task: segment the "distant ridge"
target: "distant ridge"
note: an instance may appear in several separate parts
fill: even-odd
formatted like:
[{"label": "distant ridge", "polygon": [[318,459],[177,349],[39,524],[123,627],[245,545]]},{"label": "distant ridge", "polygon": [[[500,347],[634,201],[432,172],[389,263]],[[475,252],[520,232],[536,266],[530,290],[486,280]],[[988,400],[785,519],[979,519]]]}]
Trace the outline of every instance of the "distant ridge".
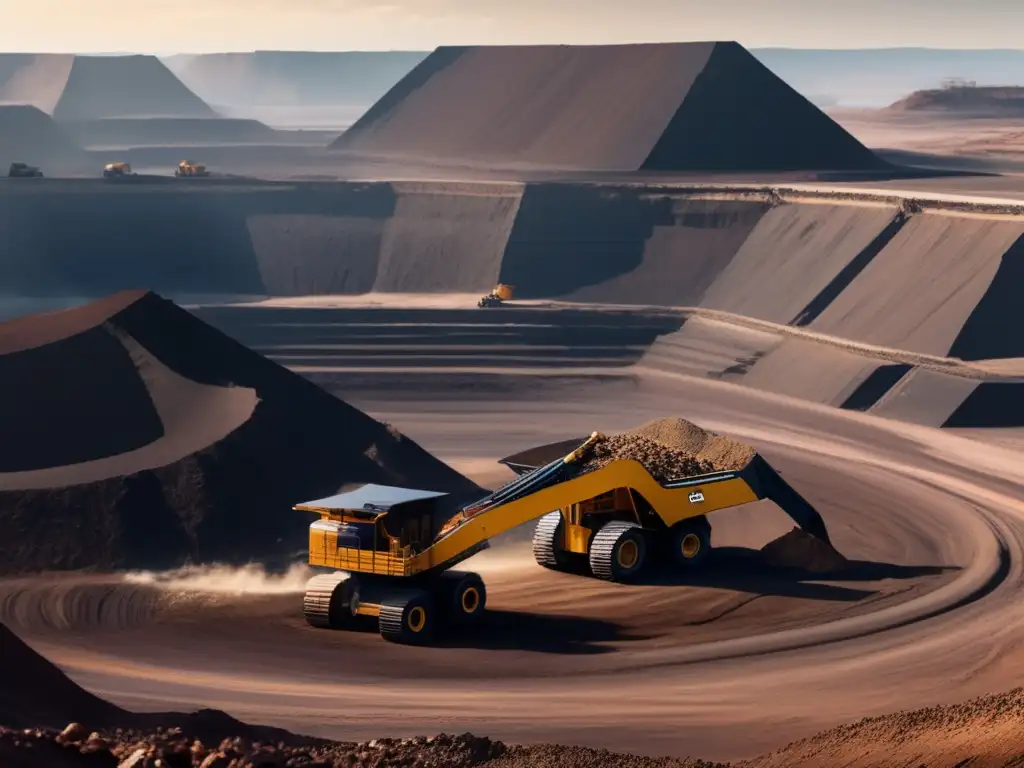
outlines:
[{"label": "distant ridge", "polygon": [[1016,86],[976,86],[972,85],[922,90],[916,91],[886,108],[892,112],[938,112],[961,116],[990,117],[1018,117],[1024,114],[1024,87]]},{"label": "distant ridge", "polygon": [[134,117],[216,117],[215,111],[180,81],[157,57],[144,55],[120,56],[83,56],[52,54],[0,54],[0,103],[33,105],[60,121]]},{"label": "distant ridge", "polygon": [[777,171],[798,170],[873,170],[887,165],[735,42],[593,46],[440,47],[398,83],[333,144],[334,148],[374,154],[552,168],[611,170]]}]

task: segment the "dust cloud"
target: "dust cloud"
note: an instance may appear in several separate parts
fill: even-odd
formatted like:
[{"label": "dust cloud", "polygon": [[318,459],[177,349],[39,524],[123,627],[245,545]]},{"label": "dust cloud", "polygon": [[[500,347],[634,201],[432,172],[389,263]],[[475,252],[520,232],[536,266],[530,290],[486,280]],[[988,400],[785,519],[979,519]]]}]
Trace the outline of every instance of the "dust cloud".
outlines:
[{"label": "dust cloud", "polygon": [[263,566],[256,564],[241,566],[211,565],[197,566],[186,566],[175,570],[159,572],[149,571],[138,571],[126,573],[123,578],[128,583],[150,586],[173,592],[195,592],[211,594],[264,595],[303,593],[307,582],[313,575],[313,570],[304,564],[296,563],[280,574],[268,573]]}]

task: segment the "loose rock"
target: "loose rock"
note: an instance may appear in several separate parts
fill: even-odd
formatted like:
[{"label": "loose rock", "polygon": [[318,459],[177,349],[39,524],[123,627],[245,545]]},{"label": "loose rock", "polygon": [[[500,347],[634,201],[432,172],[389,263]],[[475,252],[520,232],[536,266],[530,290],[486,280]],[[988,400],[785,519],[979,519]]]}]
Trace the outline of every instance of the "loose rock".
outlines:
[{"label": "loose rock", "polygon": [[82,725],[78,723],[69,723],[58,736],[58,741],[62,743],[74,744],[83,741],[89,734],[88,730]]},{"label": "loose rock", "polygon": [[710,432],[682,418],[667,418],[649,422],[635,429],[611,436],[596,445],[584,467],[585,472],[598,469],[617,459],[631,459],[640,462],[660,483],[717,471],[738,470],[746,466],[756,453],[752,447],[727,437]]},{"label": "loose rock", "polygon": [[643,437],[626,434],[622,434],[609,437],[595,446],[588,461],[584,465],[584,471],[592,471],[607,465],[615,460],[629,459],[640,462],[654,478],[661,483],[714,471],[713,467],[681,451],[670,448],[656,441]]},{"label": "loose rock", "polygon": [[794,528],[789,532],[765,545],[761,551],[763,561],[769,565],[782,568],[792,568],[818,574],[837,573],[849,568],[849,561],[828,543],[799,528]]}]

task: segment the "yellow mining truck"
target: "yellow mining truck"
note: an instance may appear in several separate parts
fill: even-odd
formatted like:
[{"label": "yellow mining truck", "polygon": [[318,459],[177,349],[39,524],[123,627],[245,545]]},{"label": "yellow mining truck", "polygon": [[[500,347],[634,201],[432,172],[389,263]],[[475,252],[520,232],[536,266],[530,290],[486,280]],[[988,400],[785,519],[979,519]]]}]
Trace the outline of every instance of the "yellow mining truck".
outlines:
[{"label": "yellow mining truck", "polygon": [[502,283],[498,283],[491,291],[490,293],[478,300],[478,307],[480,308],[501,306],[504,302],[513,299],[514,286]]},{"label": "yellow mining truck", "polygon": [[103,174],[103,178],[124,178],[134,176],[130,163],[118,161],[109,163],[104,167]]},{"label": "yellow mining truck", "polygon": [[612,581],[629,581],[642,571],[660,548],[681,568],[698,568],[710,549],[711,527],[707,516],[715,511],[770,498],[804,530],[828,543],[828,534],[821,516],[759,454],[734,470],[658,482],[638,460],[616,459],[595,469],[588,468],[588,455],[606,437],[596,432],[588,438],[541,447],[502,460],[519,477],[483,498],[465,505],[443,493],[374,485],[296,505],[294,509],[319,514],[309,531],[309,564],[330,570],[310,579],[304,599],[304,615],[311,626],[343,629],[362,617],[376,617],[380,634],[387,640],[410,644],[428,644],[439,627],[475,621],[484,613],[487,592],[481,576],[452,568],[488,547],[488,539],[537,519],[533,540],[534,557],[542,567],[579,572]]},{"label": "yellow mining truck", "polygon": [[175,170],[175,176],[181,178],[208,177],[210,174],[205,165],[199,164],[187,160],[179,163]]}]

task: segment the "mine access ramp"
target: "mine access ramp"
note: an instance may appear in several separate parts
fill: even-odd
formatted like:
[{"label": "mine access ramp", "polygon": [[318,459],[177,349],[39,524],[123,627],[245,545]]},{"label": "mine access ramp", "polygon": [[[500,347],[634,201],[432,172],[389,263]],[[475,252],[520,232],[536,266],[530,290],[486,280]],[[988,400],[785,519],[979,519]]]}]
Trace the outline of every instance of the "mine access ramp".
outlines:
[{"label": "mine access ramp", "polygon": [[659,558],[681,569],[698,569],[711,549],[711,515],[717,511],[764,499],[772,500],[805,531],[828,543],[830,538],[820,514],[756,452],[736,469],[657,480],[640,460],[597,453],[606,436],[594,432],[590,437],[538,447],[500,460],[518,474],[517,478],[469,505],[441,492],[367,484],[334,496],[295,505],[294,509],[319,514],[309,531],[309,564],[326,571],[310,579],[304,601],[307,622],[320,628],[344,628],[375,619],[384,639],[413,644],[429,643],[437,628],[472,624],[484,614],[487,590],[480,575],[454,568],[487,547],[490,538],[534,520],[533,553],[539,566],[612,581],[628,582]]}]

